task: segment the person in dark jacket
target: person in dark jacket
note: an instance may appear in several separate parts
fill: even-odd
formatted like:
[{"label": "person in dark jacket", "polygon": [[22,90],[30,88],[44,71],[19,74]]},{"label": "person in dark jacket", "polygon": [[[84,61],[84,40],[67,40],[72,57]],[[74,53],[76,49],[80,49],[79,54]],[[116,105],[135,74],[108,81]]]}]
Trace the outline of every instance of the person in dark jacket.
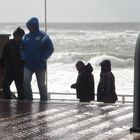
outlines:
[{"label": "person in dark jacket", "polygon": [[92,73],[93,69],[93,68],[89,62],[86,66],[83,61],[78,61],[76,64],[76,68],[78,72],[78,75],[76,83],[72,84],[71,87],[72,88],[76,89],[77,97],[80,101],[81,102],[91,102],[89,101],[94,100],[95,93],[94,92],[94,77]]},{"label": "person in dark jacket", "polygon": [[111,64],[110,60],[103,60],[100,64],[101,67],[100,80],[98,84],[97,91],[97,101],[107,103],[114,103],[118,100],[115,90],[115,78],[112,72],[111,71]]},{"label": "person in dark jacket", "polygon": [[31,82],[33,73],[35,73],[40,94],[40,100],[44,100],[44,101],[48,99],[47,96],[47,87],[45,83],[45,79],[47,66],[47,61],[49,57],[50,57],[54,50],[53,44],[49,36],[44,32],[39,29],[39,23],[38,18],[34,17],[32,17],[26,24],[27,27],[29,31],[24,37],[21,44],[21,55],[25,65],[24,66],[24,86],[25,96],[26,100],[33,100],[33,98],[31,86]]},{"label": "person in dark jacket", "polygon": [[3,81],[3,90],[5,98],[6,99],[12,99],[12,96],[13,94],[10,89],[10,86],[14,80],[16,86],[18,95],[18,99],[24,99],[24,95],[23,80],[23,61],[21,59],[20,52],[20,48],[21,40],[23,36],[25,33],[23,29],[19,27],[13,32],[13,36],[14,38],[9,40],[6,44],[3,49],[2,56],[0,60],[0,67],[3,69],[5,69],[5,73]]}]

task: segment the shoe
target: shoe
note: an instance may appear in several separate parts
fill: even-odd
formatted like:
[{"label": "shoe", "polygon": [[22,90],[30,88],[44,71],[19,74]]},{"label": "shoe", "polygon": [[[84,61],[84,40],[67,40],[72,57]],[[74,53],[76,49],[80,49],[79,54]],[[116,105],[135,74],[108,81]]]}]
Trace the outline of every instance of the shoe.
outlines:
[{"label": "shoe", "polygon": [[17,99],[16,95],[12,92],[11,93],[11,99]]}]

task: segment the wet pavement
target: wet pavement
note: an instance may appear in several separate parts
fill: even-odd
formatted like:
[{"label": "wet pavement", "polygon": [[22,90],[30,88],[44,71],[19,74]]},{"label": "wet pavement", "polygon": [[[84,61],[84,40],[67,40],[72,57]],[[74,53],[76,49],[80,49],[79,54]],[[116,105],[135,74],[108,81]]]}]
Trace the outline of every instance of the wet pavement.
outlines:
[{"label": "wet pavement", "polygon": [[74,103],[58,102],[42,102],[36,101],[32,102],[20,101],[19,102],[15,101],[0,101],[0,139],[3,140],[140,140],[140,133],[136,134],[134,133],[130,134],[128,130],[132,127],[133,107],[132,105],[109,105],[93,103],[87,104]]}]

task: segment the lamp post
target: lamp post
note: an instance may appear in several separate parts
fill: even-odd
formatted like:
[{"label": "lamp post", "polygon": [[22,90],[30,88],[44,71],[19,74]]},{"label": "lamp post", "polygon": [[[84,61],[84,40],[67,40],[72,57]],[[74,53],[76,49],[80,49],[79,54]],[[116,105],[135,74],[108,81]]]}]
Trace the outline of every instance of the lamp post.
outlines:
[{"label": "lamp post", "polygon": [[[47,0],[44,0],[44,9],[45,15],[44,13],[45,18],[44,16],[44,20],[45,26],[44,24],[45,28],[45,32],[47,33]],[[46,71],[45,81],[47,88],[47,93],[48,91],[48,81],[47,83],[48,79],[48,74],[46,69]],[[48,100],[50,100],[50,96],[48,92],[47,95],[48,93]],[[47,62],[46,61],[46,63],[47,63]]]},{"label": "lamp post", "polygon": [[47,0],[44,0],[44,7],[45,17],[44,21],[45,19],[45,32],[47,32]]}]

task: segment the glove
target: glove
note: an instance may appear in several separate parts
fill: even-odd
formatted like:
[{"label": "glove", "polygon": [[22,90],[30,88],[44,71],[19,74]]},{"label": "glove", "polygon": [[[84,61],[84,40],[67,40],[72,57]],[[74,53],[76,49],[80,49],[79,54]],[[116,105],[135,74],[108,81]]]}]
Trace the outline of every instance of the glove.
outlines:
[{"label": "glove", "polygon": [[76,88],[76,84],[72,84],[71,87],[72,88]]}]

